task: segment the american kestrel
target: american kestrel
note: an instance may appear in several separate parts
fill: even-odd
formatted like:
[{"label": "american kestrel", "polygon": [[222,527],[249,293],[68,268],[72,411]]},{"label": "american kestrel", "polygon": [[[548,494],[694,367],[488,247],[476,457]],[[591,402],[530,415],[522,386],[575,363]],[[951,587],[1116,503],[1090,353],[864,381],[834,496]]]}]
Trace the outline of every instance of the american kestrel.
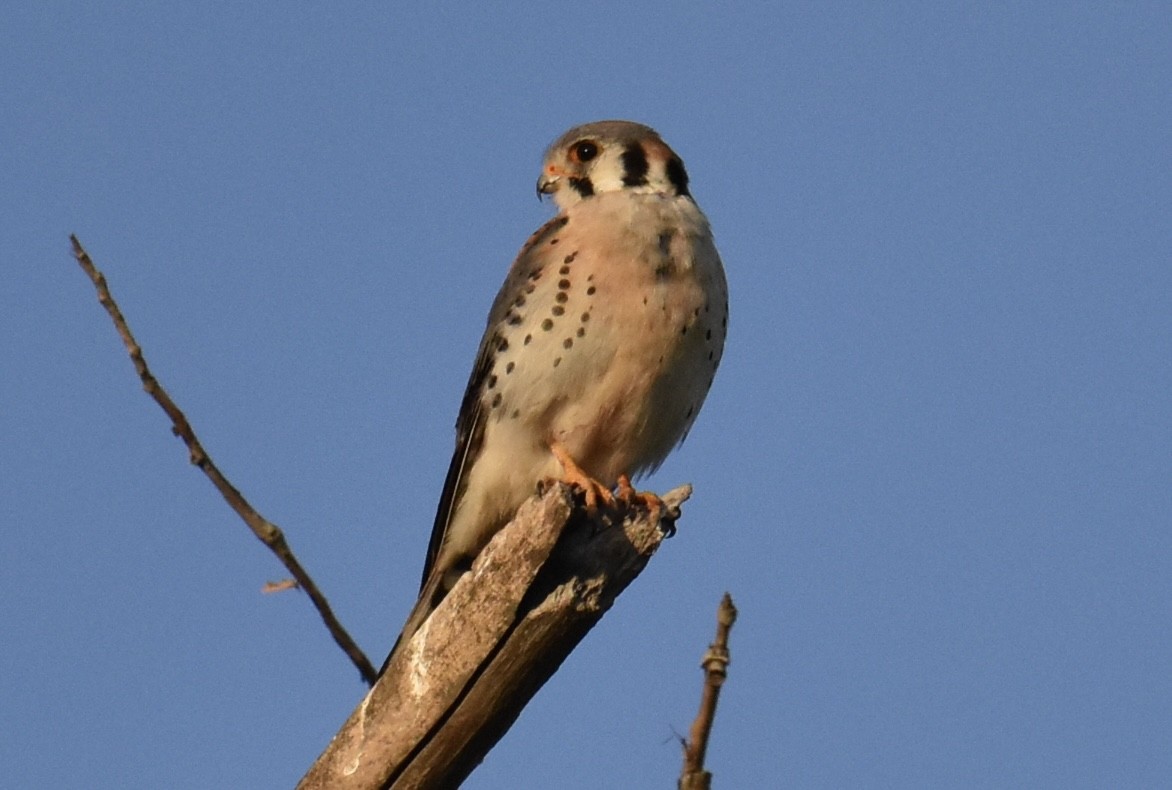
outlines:
[{"label": "american kestrel", "polygon": [[588,505],[613,501],[610,491],[618,485],[621,498],[633,496],[628,477],[654,470],[688,432],[708,392],[722,354],[727,322],[727,284],[707,219],[691,195],[683,162],[652,128],[628,121],[603,121],[571,128],[547,149],[537,184],[539,196],[552,195],[561,212],[526,241],[493,303],[456,424],[457,442],[440,500],[424,568],[420,597],[404,628],[399,644],[410,638],[496,531],[505,525],[542,480],[559,478],[584,488]]}]

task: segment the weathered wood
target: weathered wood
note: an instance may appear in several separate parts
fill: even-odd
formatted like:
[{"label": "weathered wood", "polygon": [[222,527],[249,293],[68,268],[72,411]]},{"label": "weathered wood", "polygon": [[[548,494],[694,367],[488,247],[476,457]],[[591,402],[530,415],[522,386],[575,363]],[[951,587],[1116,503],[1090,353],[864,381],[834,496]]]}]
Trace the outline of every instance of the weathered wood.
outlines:
[{"label": "weathered wood", "polygon": [[[524,504],[512,522],[498,533],[377,682],[299,784],[303,790],[326,788],[448,788],[456,786],[474,769],[516,719],[522,709],[641,570],[663,539],[663,525],[642,508],[634,508],[620,524],[614,514],[591,517],[574,504],[569,488],[558,484]],[[672,521],[691,490],[685,486],[665,496],[664,518]]]}]

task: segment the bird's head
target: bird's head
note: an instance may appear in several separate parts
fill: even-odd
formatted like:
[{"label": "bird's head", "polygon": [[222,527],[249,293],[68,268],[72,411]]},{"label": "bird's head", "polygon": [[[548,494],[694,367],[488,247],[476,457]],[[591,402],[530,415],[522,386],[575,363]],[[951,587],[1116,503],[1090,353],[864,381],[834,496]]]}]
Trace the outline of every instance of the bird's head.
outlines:
[{"label": "bird's head", "polygon": [[688,177],[682,161],[651,127],[627,121],[612,120],[590,123],[572,128],[556,140],[547,150],[537,184],[538,196],[552,194],[559,208],[563,210],[594,195],[624,190],[636,192],[688,196]]}]

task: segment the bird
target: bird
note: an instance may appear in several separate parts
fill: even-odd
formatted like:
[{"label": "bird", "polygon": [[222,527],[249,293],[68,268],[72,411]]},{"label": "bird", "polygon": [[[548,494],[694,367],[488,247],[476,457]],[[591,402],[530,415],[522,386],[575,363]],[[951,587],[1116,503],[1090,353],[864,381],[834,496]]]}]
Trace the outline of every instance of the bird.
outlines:
[{"label": "bird", "polygon": [[546,150],[537,184],[538,197],[552,196],[559,212],[526,240],[494,300],[458,414],[455,449],[443,487],[424,566],[419,596],[383,671],[490,540],[543,481],[561,480],[581,489],[588,509],[615,504],[615,493],[628,504],[639,497],[655,506],[655,496],[635,493],[630,478],[653,471],[687,435],[709,391],[722,356],[728,320],[728,285],[708,220],[693,198],[685,165],[654,129],[632,121],[610,120],[581,124],[563,133]]}]

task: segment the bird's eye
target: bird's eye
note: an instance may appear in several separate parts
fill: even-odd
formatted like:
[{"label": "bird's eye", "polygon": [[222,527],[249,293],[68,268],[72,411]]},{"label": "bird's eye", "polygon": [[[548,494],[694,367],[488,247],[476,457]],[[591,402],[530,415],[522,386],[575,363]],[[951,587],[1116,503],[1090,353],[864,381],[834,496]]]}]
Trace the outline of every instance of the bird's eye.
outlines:
[{"label": "bird's eye", "polygon": [[597,144],[588,140],[575,143],[571,150],[571,158],[581,163],[589,162],[597,156],[599,152]]}]

